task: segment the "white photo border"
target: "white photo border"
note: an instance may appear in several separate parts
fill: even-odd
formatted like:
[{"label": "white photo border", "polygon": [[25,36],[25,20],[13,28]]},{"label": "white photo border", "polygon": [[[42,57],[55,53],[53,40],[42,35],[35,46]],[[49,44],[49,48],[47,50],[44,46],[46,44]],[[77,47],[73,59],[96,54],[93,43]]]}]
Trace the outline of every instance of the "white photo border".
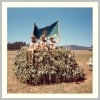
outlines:
[{"label": "white photo border", "polygon": [[[3,54],[2,59],[2,98],[97,98],[98,96],[98,2],[2,2],[2,56]],[[91,8],[89,7],[93,8],[93,30],[92,28],[93,32],[93,93],[89,94],[13,94],[7,93],[7,8],[10,7],[38,7],[36,8],[43,7],[62,7],[60,8],[65,7],[67,8],[68,7],[74,8],[72,7],[83,8]]]}]

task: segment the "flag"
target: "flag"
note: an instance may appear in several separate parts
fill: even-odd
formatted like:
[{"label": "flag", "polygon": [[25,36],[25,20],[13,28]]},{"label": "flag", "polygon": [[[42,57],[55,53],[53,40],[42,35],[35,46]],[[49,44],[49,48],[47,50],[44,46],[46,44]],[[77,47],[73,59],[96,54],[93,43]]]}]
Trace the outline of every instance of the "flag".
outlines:
[{"label": "flag", "polygon": [[58,21],[56,21],[56,22],[48,26],[43,27],[45,28],[41,28],[39,29],[36,25],[36,23],[34,23],[34,27],[33,34],[38,38],[36,39],[40,39],[40,38],[43,34],[47,37],[45,38],[50,38],[48,37],[53,36],[54,37],[58,35]]}]

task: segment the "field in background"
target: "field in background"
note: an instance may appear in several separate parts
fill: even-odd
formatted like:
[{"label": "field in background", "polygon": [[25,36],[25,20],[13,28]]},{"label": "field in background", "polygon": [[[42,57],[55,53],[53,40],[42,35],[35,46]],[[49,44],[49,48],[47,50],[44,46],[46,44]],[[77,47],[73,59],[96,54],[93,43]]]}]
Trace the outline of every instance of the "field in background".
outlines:
[{"label": "field in background", "polygon": [[84,68],[84,73],[86,74],[85,77],[86,75],[86,80],[82,81],[83,82],[79,82],[63,83],[65,82],[58,84],[44,85],[38,86],[34,86],[26,84],[19,82],[19,80],[17,80],[15,75],[14,74],[13,67],[14,69],[14,61],[15,55],[17,51],[7,51],[7,93],[92,93],[93,88],[92,87],[93,79],[92,81],[93,74],[92,67],[91,67],[87,65],[86,66],[86,62],[88,62],[90,57],[92,56],[92,51],[84,50],[74,50],[75,56],[75,58],[79,66],[82,66],[80,67]]}]

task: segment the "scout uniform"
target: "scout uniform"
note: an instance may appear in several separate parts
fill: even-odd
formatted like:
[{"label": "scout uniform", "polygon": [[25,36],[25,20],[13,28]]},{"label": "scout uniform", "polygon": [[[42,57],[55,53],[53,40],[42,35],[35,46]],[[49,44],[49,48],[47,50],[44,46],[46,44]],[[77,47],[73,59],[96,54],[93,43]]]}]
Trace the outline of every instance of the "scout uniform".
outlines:
[{"label": "scout uniform", "polygon": [[38,48],[39,44],[36,40],[35,34],[34,36],[33,34],[31,38],[32,40],[30,43],[30,50],[32,53],[32,58],[30,59],[33,65],[34,62],[33,61],[33,55],[34,51]]},{"label": "scout uniform", "polygon": [[35,41],[31,41],[30,44],[30,51],[34,51],[36,48],[37,50],[37,48],[39,45],[39,43],[35,40],[36,38],[33,34],[31,38],[32,39]]},{"label": "scout uniform", "polygon": [[42,36],[39,42],[41,48],[47,50],[48,50],[48,43],[46,39],[45,40],[45,35],[42,35]]},{"label": "scout uniform", "polygon": [[55,50],[56,46],[56,45],[60,40],[59,36],[57,39],[57,41],[53,41],[54,37],[50,37],[50,43],[49,41],[50,46],[50,50]]}]

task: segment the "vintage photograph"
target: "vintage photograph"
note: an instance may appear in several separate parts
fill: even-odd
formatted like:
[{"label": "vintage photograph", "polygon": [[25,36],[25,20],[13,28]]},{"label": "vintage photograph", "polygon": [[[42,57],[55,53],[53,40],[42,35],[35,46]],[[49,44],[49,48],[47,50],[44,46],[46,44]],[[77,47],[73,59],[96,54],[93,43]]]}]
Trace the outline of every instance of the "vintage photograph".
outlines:
[{"label": "vintage photograph", "polygon": [[7,10],[7,93],[32,93],[36,94],[40,93],[40,94],[44,93],[49,94],[62,93],[66,94],[71,93],[79,94],[80,93],[93,93],[93,8],[91,7],[56,7],[8,7]]}]

